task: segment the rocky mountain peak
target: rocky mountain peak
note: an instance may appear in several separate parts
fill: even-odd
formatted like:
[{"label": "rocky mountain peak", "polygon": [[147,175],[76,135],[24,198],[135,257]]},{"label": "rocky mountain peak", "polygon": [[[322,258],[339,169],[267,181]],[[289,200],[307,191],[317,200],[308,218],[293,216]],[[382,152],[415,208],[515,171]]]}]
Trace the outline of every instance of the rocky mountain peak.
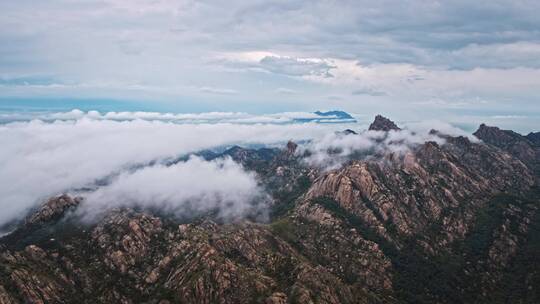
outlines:
[{"label": "rocky mountain peak", "polygon": [[501,131],[498,127],[494,127],[488,126],[484,123],[481,123],[479,127],[473,134],[478,137],[480,138],[480,136],[491,135],[498,133],[502,132]]},{"label": "rocky mountain peak", "polygon": [[375,118],[374,122],[369,126],[369,130],[384,131],[397,130],[401,130],[394,122],[387,118],[381,115],[377,115]]},{"label": "rocky mountain peak", "polygon": [[512,131],[502,130],[500,128],[496,127],[487,126],[486,124],[482,123],[479,127],[477,131],[472,134],[475,136],[485,142],[499,146],[510,144],[516,140],[521,138],[522,136]]},{"label": "rocky mountain peak", "polygon": [[516,157],[532,168],[540,172],[540,167],[539,163],[540,155],[540,147],[535,141],[534,133],[525,136],[510,130],[502,130],[497,127],[492,127],[481,124],[478,130],[473,134],[486,143],[502,149]]},{"label": "rocky mountain peak", "polygon": [[296,150],[298,145],[294,142],[292,141],[288,141],[286,148],[287,148],[287,154],[290,155],[294,154],[294,153]]}]

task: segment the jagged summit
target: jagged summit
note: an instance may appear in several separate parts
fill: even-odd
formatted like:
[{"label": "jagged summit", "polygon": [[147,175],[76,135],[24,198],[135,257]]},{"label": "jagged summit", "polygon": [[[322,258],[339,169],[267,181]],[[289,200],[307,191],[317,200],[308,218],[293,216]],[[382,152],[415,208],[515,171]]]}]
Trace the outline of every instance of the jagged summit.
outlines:
[{"label": "jagged summit", "polygon": [[397,130],[401,130],[394,122],[387,118],[381,115],[377,115],[375,118],[374,122],[369,126],[369,130],[384,131]]},{"label": "jagged summit", "polygon": [[488,144],[498,147],[507,151],[539,172],[540,172],[540,162],[538,161],[540,158],[540,148],[537,142],[535,142],[535,132],[525,136],[510,130],[503,130],[497,127],[493,127],[481,124],[477,131],[473,133],[479,139]]},{"label": "jagged summit", "polygon": [[503,130],[497,127],[487,126],[486,124],[482,123],[479,127],[477,131],[473,133],[476,137],[488,143],[493,144],[497,146],[512,144],[516,141],[524,140],[524,138],[519,134],[513,131],[507,130]]}]

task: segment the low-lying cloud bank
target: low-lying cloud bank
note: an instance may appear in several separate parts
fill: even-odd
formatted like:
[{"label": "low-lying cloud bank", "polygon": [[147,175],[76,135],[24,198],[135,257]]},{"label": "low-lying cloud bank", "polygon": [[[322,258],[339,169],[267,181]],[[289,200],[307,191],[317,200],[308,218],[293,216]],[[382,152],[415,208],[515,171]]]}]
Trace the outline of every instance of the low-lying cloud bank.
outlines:
[{"label": "low-lying cloud bank", "polygon": [[103,113],[96,111],[83,111],[75,109],[71,111],[47,113],[39,112],[14,112],[0,113],[0,122],[27,121],[36,119],[44,121],[67,120],[77,120],[85,118],[95,120],[111,120],[122,121],[139,120],[158,121],[193,124],[210,123],[258,124],[256,123],[273,124],[288,124],[298,122],[341,123],[351,123],[356,122],[355,119],[347,115],[344,116],[339,114],[310,112],[286,112],[270,114],[262,114],[258,115],[241,112],[217,112],[195,113],[171,113],[149,112],[140,111],[132,112],[127,111],[121,112],[107,112]]},{"label": "low-lying cloud bank", "polygon": [[[276,123],[271,120],[261,123],[263,115],[257,117],[258,122],[244,123],[250,117],[244,117],[242,122],[230,122],[231,117],[237,120],[244,114],[204,113],[179,121],[164,119],[159,113],[103,114],[93,117],[93,112],[72,111],[73,112],[50,114],[46,121],[37,119],[0,124],[0,209],[0,226],[24,216],[29,208],[35,207],[48,198],[63,192],[79,192],[83,188],[85,198],[82,210],[89,217],[111,208],[127,205],[160,208],[182,216],[187,212],[215,212],[224,219],[264,213],[267,200],[254,175],[228,159],[209,162],[195,157],[171,166],[160,165],[165,161],[206,149],[221,148],[234,145],[284,145],[289,139],[301,143],[299,154],[308,149],[311,155],[306,158],[308,164],[329,169],[339,166],[349,158],[358,154],[384,151],[401,152],[429,140],[442,142],[441,138],[429,133],[428,125],[452,135],[468,135],[450,125],[436,122],[407,124],[408,130],[388,133],[369,131],[347,136],[336,132],[349,128],[359,132],[366,127],[359,124],[321,124],[313,122]],[[102,183],[104,177],[108,179],[106,185]],[[289,116],[298,118],[297,114]]]},{"label": "low-lying cloud bank", "polygon": [[3,145],[0,154],[0,226],[24,215],[25,211],[53,195],[66,191],[92,185],[97,180],[139,164],[146,164],[154,160],[172,158],[205,149],[232,145],[263,144],[267,145],[285,142],[289,140],[299,141],[308,139],[319,138],[329,133],[349,126],[341,124],[318,124],[314,123],[278,124],[188,123],[176,123],[160,120],[125,120],[93,119],[84,116],[80,118],[48,122],[37,120],[0,124],[0,141]]},{"label": "low-lying cloud bank", "polygon": [[92,192],[84,194],[85,198],[79,211],[87,218],[92,218],[111,208],[127,206],[135,206],[145,208],[155,208],[176,216],[189,216],[211,212],[216,212],[218,217],[229,220],[249,215],[254,216],[265,217],[268,198],[258,185],[254,173],[247,172],[238,164],[229,158],[207,161],[197,157],[191,157],[185,162],[181,162],[171,166],[158,165],[143,168],[134,172],[125,172],[114,178],[110,184],[98,188]]}]

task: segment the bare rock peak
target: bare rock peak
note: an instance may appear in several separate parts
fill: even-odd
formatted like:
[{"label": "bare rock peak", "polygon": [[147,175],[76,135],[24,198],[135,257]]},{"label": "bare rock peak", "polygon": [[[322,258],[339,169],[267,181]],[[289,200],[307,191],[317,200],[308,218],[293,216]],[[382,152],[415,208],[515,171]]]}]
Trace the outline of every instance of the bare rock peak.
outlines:
[{"label": "bare rock peak", "polygon": [[291,140],[289,140],[286,146],[287,150],[287,154],[291,155],[295,153],[296,150],[298,145],[294,142]]},{"label": "bare rock peak", "polygon": [[497,127],[493,126],[489,126],[484,123],[481,123],[479,127],[476,132],[480,132],[490,130],[494,131],[497,130],[501,130]]},{"label": "bare rock peak", "polygon": [[377,115],[375,118],[374,122],[369,126],[369,130],[384,131],[397,130],[401,130],[394,122],[387,118],[381,115]]},{"label": "bare rock peak", "polygon": [[33,214],[26,220],[27,224],[36,224],[50,221],[55,218],[61,217],[67,209],[77,206],[81,202],[82,198],[78,197],[73,198],[66,194],[64,194],[59,196],[51,198],[37,211]]},{"label": "bare rock peak", "polygon": [[482,123],[477,130],[472,134],[482,140],[489,143],[499,146],[503,144],[508,144],[513,142],[517,140],[523,140],[523,137],[519,134],[513,131],[509,130],[503,130],[497,127],[489,126],[483,123]]}]

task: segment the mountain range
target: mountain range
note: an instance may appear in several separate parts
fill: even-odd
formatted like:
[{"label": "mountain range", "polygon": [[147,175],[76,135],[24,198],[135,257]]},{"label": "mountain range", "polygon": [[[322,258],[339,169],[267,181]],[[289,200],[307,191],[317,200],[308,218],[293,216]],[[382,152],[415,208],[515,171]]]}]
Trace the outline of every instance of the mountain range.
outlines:
[{"label": "mountain range", "polygon": [[[202,151],[196,155],[208,160],[230,158],[255,174],[271,199],[268,214],[225,222],[211,212],[181,219],[164,211],[145,208],[115,208],[93,222],[80,221],[75,212],[85,198],[66,193],[52,197],[30,213],[16,229],[0,239],[0,303],[293,303],[540,303],[540,133],[521,134],[481,124],[473,137],[447,135],[436,130],[429,132],[436,140],[427,140],[406,150],[375,149],[369,153],[352,153],[338,167],[322,168],[306,161],[314,152],[291,141],[281,148],[251,148],[234,146],[222,152]],[[367,131],[377,134],[376,141],[400,141],[392,136],[404,131],[391,120],[378,115]],[[346,130],[336,135],[353,142],[360,139],[362,131]],[[316,115],[352,119],[339,113],[327,112]],[[328,151],[330,157],[338,157],[341,151]]]}]

